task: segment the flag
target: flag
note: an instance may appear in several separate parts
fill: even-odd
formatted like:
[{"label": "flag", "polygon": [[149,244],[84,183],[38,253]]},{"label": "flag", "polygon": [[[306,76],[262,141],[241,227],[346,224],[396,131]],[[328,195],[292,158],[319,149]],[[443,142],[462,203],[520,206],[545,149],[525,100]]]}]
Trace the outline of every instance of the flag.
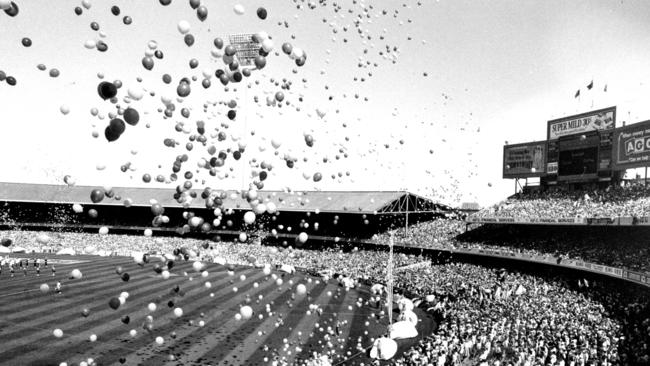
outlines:
[{"label": "flag", "polygon": [[579,88],[575,94],[574,98],[576,98],[580,96],[580,90]]},{"label": "flag", "polygon": [[593,87],[593,79],[587,86],[587,87],[590,91]]},{"label": "flag", "polygon": [[607,83],[604,87],[604,92],[607,92]]}]

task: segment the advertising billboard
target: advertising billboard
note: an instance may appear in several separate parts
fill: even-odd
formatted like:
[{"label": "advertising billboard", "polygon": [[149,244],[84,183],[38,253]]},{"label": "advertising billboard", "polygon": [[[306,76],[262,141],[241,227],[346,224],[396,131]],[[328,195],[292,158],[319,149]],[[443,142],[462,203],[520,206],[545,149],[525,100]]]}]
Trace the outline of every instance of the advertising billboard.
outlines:
[{"label": "advertising billboard", "polygon": [[599,130],[613,130],[615,127],[616,107],[611,107],[602,109],[548,121],[547,133],[547,137],[549,141],[565,136]]},{"label": "advertising billboard", "polygon": [[504,146],[503,173],[503,178],[514,178],[537,177],[544,175],[545,171],[546,146],[546,142],[542,141],[540,142],[533,142]]},{"label": "advertising billboard", "polygon": [[626,169],[646,166],[650,165],[650,121],[645,121],[617,129],[614,134],[614,142],[615,146],[614,151],[613,164],[615,169]]}]

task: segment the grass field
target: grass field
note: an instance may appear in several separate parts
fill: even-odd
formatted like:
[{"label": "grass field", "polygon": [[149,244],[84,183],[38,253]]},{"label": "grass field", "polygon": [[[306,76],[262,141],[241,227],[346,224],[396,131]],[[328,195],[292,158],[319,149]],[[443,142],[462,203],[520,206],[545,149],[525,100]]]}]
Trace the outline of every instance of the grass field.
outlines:
[{"label": "grass field", "polygon": [[[102,258],[90,256],[49,256],[49,265],[37,276],[31,260],[27,277],[18,269],[12,279],[5,265],[0,276],[0,365],[58,365],[63,362],[73,365],[92,358],[97,365],[269,365],[275,360],[298,365],[314,352],[331,354],[334,364],[368,364],[369,359],[360,349],[372,345],[371,337],[377,337],[385,331],[386,317],[378,317],[379,309],[365,304],[370,296],[367,286],[347,291],[334,280],[327,281],[298,272],[292,275],[274,271],[269,277],[260,269],[249,267],[234,267],[234,275],[223,265],[207,264],[207,278],[193,270],[191,262],[176,262],[170,278],[166,280],[152,270],[156,259],[142,266],[125,257]],[[110,298],[119,296],[124,291],[129,293],[128,300],[115,311],[108,305]],[[236,320],[240,307],[248,304],[255,312],[250,320]],[[417,312],[422,320],[419,328],[421,336],[431,331],[431,320],[421,312]],[[307,287],[307,295],[297,296],[294,289],[300,282]],[[131,276],[127,283],[114,270],[119,266]],[[72,269],[79,269],[83,275],[82,279],[74,280],[69,278]],[[311,304],[319,305],[323,313],[306,314]],[[147,315],[153,316],[152,330],[145,329]],[[183,315],[177,318],[172,311],[177,307],[183,308]],[[51,289],[44,294],[39,288],[42,283],[47,283]],[[61,338],[54,337],[53,331],[58,328],[64,332]],[[60,295],[53,290],[57,281],[62,283]],[[152,313],[147,307],[151,302],[158,306]],[[415,341],[400,342],[400,350]],[[278,285],[272,274],[282,279],[284,284]],[[84,307],[91,311],[86,318],[82,314]],[[51,265],[56,266],[56,277],[51,274]],[[163,344],[156,344],[156,337],[163,337]],[[131,319],[127,325],[122,320],[126,315]],[[133,337],[129,334],[132,329],[138,333]],[[94,333],[96,341],[89,341]]]}]

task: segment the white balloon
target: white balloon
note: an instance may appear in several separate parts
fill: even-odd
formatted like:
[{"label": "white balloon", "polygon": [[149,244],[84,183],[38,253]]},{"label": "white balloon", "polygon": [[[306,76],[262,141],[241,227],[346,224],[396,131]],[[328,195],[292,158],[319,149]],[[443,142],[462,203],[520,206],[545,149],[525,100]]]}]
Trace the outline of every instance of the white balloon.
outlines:
[{"label": "white balloon", "polygon": [[302,243],[304,243],[308,240],[308,236],[305,232],[301,232],[298,236],[298,240]]},{"label": "white balloon", "polygon": [[296,293],[299,295],[305,295],[307,290],[305,285],[303,284],[299,284],[296,288]]},{"label": "white balloon", "polygon": [[99,230],[99,234],[101,235],[105,235],[109,233],[109,231],[108,227],[104,226],[102,226]]},{"label": "white balloon", "polygon": [[66,105],[61,105],[60,107],[60,111],[63,115],[67,115],[70,111],[70,108]]},{"label": "white balloon", "polygon": [[157,307],[155,303],[149,303],[148,305],[148,309],[150,312],[154,312],[155,311]]},{"label": "white balloon", "polygon": [[247,211],[244,215],[244,219],[245,223],[249,225],[254,223],[256,218],[256,217],[255,213],[251,211]]},{"label": "white balloon", "polygon": [[234,6],[234,12],[238,15],[243,15],[245,13],[245,9],[243,5],[239,4],[238,4]]},{"label": "white balloon", "polygon": [[82,0],[82,5],[85,9],[89,9],[91,8],[91,4],[90,0]]},{"label": "white balloon", "polygon": [[253,314],[253,310],[250,306],[246,305],[247,306],[243,306],[240,310],[240,313],[243,319],[249,319],[251,318]]},{"label": "white balloon", "polygon": [[189,32],[190,30],[190,26],[189,22],[185,21],[186,20],[181,20],[178,24],[177,26],[178,30],[181,34],[185,34]]},{"label": "white balloon", "polygon": [[156,41],[154,40],[150,40],[148,43],[148,48],[154,50],[156,49],[158,45]]},{"label": "white balloon", "polygon": [[177,307],[177,308],[174,309],[174,315],[177,317],[181,317],[183,315],[183,311],[182,309]]},{"label": "white balloon", "polygon": [[53,331],[53,335],[58,338],[61,338],[63,336],[63,332],[62,330],[57,328]]},{"label": "white balloon", "polygon": [[90,342],[95,342],[97,340],[97,336],[95,334],[91,334],[89,338]]},{"label": "white balloon", "polygon": [[170,272],[166,270],[164,270],[164,272],[163,270],[161,274],[163,278],[164,279],[169,279],[170,275]]},{"label": "white balloon", "polygon": [[141,100],[144,96],[144,92],[141,88],[137,88],[133,87],[135,88],[129,88],[128,90],[128,94],[132,99],[137,101]]},{"label": "white balloon", "polygon": [[158,345],[162,345],[164,343],[164,339],[162,337],[158,336],[159,337],[156,337],[155,341]]},{"label": "white balloon", "polygon": [[271,202],[268,202],[266,205],[267,212],[271,214],[275,213],[277,211],[277,207],[275,203]]},{"label": "white balloon", "polygon": [[96,41],[94,40],[88,40],[84,42],[84,47],[88,49],[94,49],[96,46]]},{"label": "white balloon", "polygon": [[266,52],[270,52],[273,50],[274,44],[272,40],[270,39],[265,39],[262,43],[262,47]]},{"label": "white balloon", "polygon": [[151,229],[145,229],[144,234],[144,236],[149,237],[151,237],[153,232],[152,231]]},{"label": "white balloon", "polygon": [[11,6],[11,1],[9,0],[0,0],[0,9],[5,10],[10,8]]},{"label": "white balloon", "polygon": [[247,239],[247,234],[245,233],[241,233],[240,232],[239,237],[240,242],[245,242]]}]

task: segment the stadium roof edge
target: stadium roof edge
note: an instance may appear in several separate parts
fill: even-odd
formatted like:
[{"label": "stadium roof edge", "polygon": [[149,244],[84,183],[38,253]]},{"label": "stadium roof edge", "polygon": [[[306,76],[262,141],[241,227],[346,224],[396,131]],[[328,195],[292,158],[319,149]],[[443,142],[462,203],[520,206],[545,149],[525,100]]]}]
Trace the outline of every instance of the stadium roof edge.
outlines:
[{"label": "stadium roof edge", "polygon": [[[409,208],[409,213],[422,212],[434,212],[452,210],[449,206],[435,202],[422,196],[413,193],[402,191],[289,191],[270,190],[266,191],[258,191],[258,195],[266,202],[271,201],[275,203],[279,211],[307,212],[318,210],[322,212],[347,213],[402,213],[407,211],[390,209],[396,206],[395,202],[406,199],[415,200],[420,200],[422,208],[430,208],[426,210],[415,207]],[[25,202],[36,203],[41,202],[65,204],[91,204],[90,197],[90,191],[99,187],[5,182],[0,182],[0,202]],[[111,187],[116,196],[120,196],[121,200],[117,200],[116,197],[104,199],[99,205],[123,205],[124,199],[128,198],[132,199],[132,206],[151,206],[150,200],[154,199],[166,207],[183,207],[173,197],[176,190],[169,188],[117,187]],[[247,201],[242,198],[239,190],[221,190],[228,193],[228,198],[224,200],[224,207],[234,209],[246,209],[250,206]],[[202,190],[190,190],[197,193],[197,197],[190,202],[189,208],[198,209],[206,209],[205,200],[200,197]]]}]

